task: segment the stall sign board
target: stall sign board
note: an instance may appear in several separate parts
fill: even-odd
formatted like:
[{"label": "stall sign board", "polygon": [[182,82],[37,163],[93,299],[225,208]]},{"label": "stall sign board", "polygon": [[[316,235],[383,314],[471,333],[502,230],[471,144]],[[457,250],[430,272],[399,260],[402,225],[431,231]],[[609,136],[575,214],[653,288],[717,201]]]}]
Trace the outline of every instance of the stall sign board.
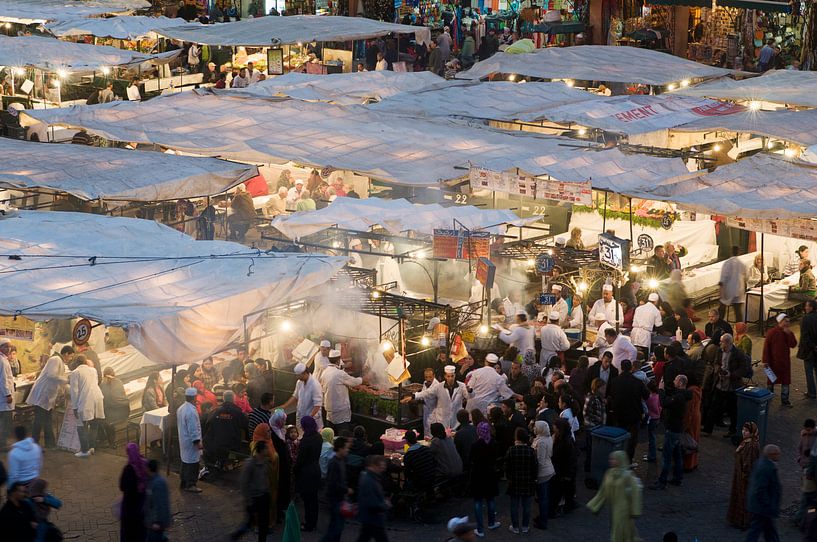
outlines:
[{"label": "stall sign board", "polygon": [[622,239],[612,235],[604,233],[599,235],[599,262],[604,266],[612,268],[622,272],[629,268],[629,263],[630,241],[626,239]]},{"label": "stall sign board", "polygon": [[539,304],[541,305],[552,306],[556,304],[558,300],[557,295],[541,293],[539,296]]},{"label": "stall sign board", "polygon": [[92,325],[88,319],[80,319],[75,325],[72,332],[72,339],[75,344],[80,346],[88,343],[91,337]]},{"label": "stall sign board", "polygon": [[283,49],[269,48],[267,52],[267,75],[283,75],[284,71]]},{"label": "stall sign board", "polygon": [[476,279],[486,288],[490,290],[493,286],[495,277],[496,267],[488,258],[480,257],[476,266]]},{"label": "stall sign board", "polygon": [[541,274],[545,274],[551,272],[554,266],[554,260],[552,256],[546,253],[541,253],[536,257],[535,263],[536,271]]},{"label": "stall sign board", "polygon": [[487,258],[490,254],[490,232],[475,232],[464,230],[434,229],[433,242],[433,254],[436,258],[459,259],[475,259],[483,257]]},{"label": "stall sign board", "polygon": [[592,189],[590,181],[580,182],[565,182],[520,175],[509,172],[500,172],[479,168],[471,167],[469,174],[470,185],[473,190],[488,190],[536,199],[543,199],[570,203],[588,206],[592,205]]},{"label": "stall sign board", "polygon": [[564,182],[546,179],[537,179],[536,194],[536,199],[544,199],[570,203],[578,205],[588,206],[592,206],[592,187],[590,181],[580,182]]},{"label": "stall sign board", "polygon": [[637,239],[637,241],[639,248],[646,252],[652,251],[654,247],[654,240],[650,235],[646,234],[640,234]]},{"label": "stall sign board", "polygon": [[753,219],[737,217],[727,217],[726,222],[728,226],[740,229],[762,233],[766,233],[790,238],[817,242],[817,221],[806,219],[788,219],[782,220],[760,219]]}]

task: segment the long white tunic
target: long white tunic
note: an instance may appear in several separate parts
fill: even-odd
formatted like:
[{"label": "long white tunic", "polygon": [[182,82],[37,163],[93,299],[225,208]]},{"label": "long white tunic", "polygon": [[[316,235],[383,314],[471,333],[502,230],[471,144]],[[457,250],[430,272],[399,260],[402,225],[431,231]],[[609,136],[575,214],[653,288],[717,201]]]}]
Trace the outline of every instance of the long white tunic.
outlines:
[{"label": "long white tunic", "polygon": [[362,378],[357,377],[353,377],[334,365],[330,365],[321,372],[321,383],[324,390],[324,405],[327,415],[327,420],[335,424],[350,422],[352,417],[348,388],[360,385],[362,384]]},{"label": "long white tunic", "polygon": [[67,371],[64,363],[59,356],[52,356],[47,361],[43,369],[34,383],[27,399],[27,403],[37,406],[46,410],[51,410],[54,408],[57,396],[61,388],[68,383]]},{"label": "long white tunic", "polygon": [[738,257],[731,257],[722,265],[719,283],[721,287],[720,300],[722,304],[731,304],[744,303],[745,299],[746,284],[748,272],[745,265],[740,261]]},{"label": "long white tunic", "polygon": [[612,363],[616,368],[620,370],[622,361],[626,359],[634,362],[637,358],[637,350],[628,337],[620,333],[618,336],[610,347],[613,357]]},{"label": "long white tunic", "polygon": [[425,400],[426,404],[424,408],[424,419],[427,410],[428,400],[432,398],[435,405],[433,411],[429,411],[428,420],[429,428],[431,423],[442,423],[448,430],[456,426],[456,414],[463,406],[463,400],[465,399],[467,392],[465,385],[461,382],[456,382],[452,393],[450,393],[444,382],[436,381],[428,388],[414,394],[414,398],[418,400]]},{"label": "long white tunic", "polygon": [[[311,375],[305,383],[299,379],[297,383],[293,395],[297,400],[296,415],[296,424],[300,428],[300,421],[303,416],[311,416],[314,409],[323,405],[322,389],[318,381]],[[318,430],[321,430],[323,426],[320,408],[318,408],[318,412],[314,417],[318,426]]]},{"label": "long white tunic", "polygon": [[541,346],[540,359],[540,363],[545,367],[552,357],[558,355],[558,352],[563,352],[569,349],[570,343],[563,329],[558,325],[549,323],[541,328],[540,335]]},{"label": "long white tunic", "polygon": [[651,336],[654,328],[662,326],[662,318],[659,310],[651,301],[637,307],[634,312],[633,323],[633,328],[630,335],[631,342],[635,345],[647,348],[651,347]]},{"label": "long white tunic", "polygon": [[196,408],[194,404],[187,401],[177,409],[177,422],[181,462],[191,464],[198,463],[201,455],[201,451],[194,443],[194,441],[201,441],[202,437],[201,424]]},{"label": "long white tunic", "polygon": [[[15,409],[14,398],[14,383],[13,374],[10,362],[5,355],[0,354],[0,394],[3,394],[0,398],[0,411],[12,411]],[[12,399],[11,403],[6,402],[5,397],[10,395]]]},{"label": "long white tunic", "polygon": [[583,325],[584,318],[584,314],[581,305],[575,305],[571,312],[567,323],[567,327],[575,329],[581,329]]},{"label": "long white tunic", "polygon": [[535,329],[527,325],[512,324],[509,329],[499,333],[499,339],[508,345],[516,347],[520,354],[524,356],[525,352],[535,350]]},{"label": "long white tunic", "polygon": [[603,299],[600,299],[595,302],[590,311],[591,319],[593,314],[594,315],[600,312],[605,314],[607,318],[607,322],[612,324],[616,322],[617,318],[617,311],[620,319],[623,318],[623,311],[617,307],[616,299],[612,299],[609,303],[605,303]]},{"label": "long white tunic", "polygon": [[77,411],[78,420],[83,422],[105,418],[103,402],[104,400],[103,395],[98,383],[98,374],[94,368],[84,364],[79,366],[73,371],[69,373],[68,378],[71,402],[72,408]]},{"label": "long white tunic", "polygon": [[330,362],[327,356],[324,356],[320,351],[316,353],[313,359],[313,377],[317,379],[319,383],[322,383],[322,379],[321,377],[322,371],[330,365]]},{"label": "long white tunic", "polygon": [[508,387],[506,378],[498,374],[494,368],[490,366],[485,366],[469,373],[468,388],[469,389],[467,407],[469,411],[476,408],[487,414],[487,410],[489,405],[514,396],[514,392]]}]

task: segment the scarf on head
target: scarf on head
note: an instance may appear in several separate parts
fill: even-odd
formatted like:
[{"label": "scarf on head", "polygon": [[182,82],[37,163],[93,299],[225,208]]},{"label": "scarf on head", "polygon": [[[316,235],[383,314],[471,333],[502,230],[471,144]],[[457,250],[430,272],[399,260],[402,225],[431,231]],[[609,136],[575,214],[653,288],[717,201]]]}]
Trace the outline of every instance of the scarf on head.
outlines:
[{"label": "scarf on head", "polygon": [[490,443],[492,438],[491,431],[491,425],[487,422],[483,421],[478,424],[477,428],[477,432],[478,438],[488,444]]},{"label": "scarf on head", "polygon": [[335,436],[333,428],[323,428],[320,432],[324,442],[331,444],[333,444]]},{"label": "scarf on head", "polygon": [[126,447],[126,452],[128,459],[128,464],[134,469],[137,479],[137,487],[139,492],[144,492],[148,478],[147,461],[141,454],[139,450],[139,446],[135,443],[131,442]]},{"label": "scarf on head", "polygon": [[317,433],[318,429],[317,423],[313,417],[309,416],[303,416],[301,419],[301,427],[303,430],[303,435],[305,436],[313,433]]},{"label": "scarf on head", "polygon": [[269,424],[272,431],[274,433],[283,441],[286,441],[285,434],[286,414],[284,410],[279,408],[274,411],[271,415]]}]

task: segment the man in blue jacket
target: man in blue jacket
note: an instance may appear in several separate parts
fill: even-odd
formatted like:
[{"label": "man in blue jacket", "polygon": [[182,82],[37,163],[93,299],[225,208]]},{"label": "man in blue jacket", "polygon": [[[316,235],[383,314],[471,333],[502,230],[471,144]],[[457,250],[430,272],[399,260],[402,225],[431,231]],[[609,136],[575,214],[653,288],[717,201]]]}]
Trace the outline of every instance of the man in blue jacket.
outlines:
[{"label": "man in blue jacket", "polygon": [[385,529],[386,519],[386,511],[391,508],[390,502],[385,498],[380,479],[381,474],[386,470],[386,461],[383,456],[371,455],[366,458],[366,470],[360,475],[358,490],[358,519],[362,525],[357,542],[368,542],[372,538],[377,542],[388,542]]},{"label": "man in blue jacket", "polygon": [[763,450],[763,457],[755,464],[750,478],[747,509],[752,515],[752,521],[746,538],[747,542],[758,542],[761,532],[767,542],[779,542],[779,538],[774,521],[779,515],[782,489],[777,467],[781,452],[777,445],[766,445]]}]

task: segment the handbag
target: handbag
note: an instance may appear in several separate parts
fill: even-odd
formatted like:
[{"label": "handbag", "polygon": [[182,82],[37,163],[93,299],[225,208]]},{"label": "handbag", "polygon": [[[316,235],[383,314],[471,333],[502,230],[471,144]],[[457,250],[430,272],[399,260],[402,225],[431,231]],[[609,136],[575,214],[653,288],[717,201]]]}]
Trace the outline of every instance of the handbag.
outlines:
[{"label": "handbag", "polygon": [[698,452],[698,442],[694,439],[690,433],[685,431],[681,435],[680,439],[680,443],[685,454],[689,455]]},{"label": "handbag", "polygon": [[342,517],[346,519],[354,519],[358,514],[358,505],[348,500],[343,500],[340,505],[340,512]]}]

